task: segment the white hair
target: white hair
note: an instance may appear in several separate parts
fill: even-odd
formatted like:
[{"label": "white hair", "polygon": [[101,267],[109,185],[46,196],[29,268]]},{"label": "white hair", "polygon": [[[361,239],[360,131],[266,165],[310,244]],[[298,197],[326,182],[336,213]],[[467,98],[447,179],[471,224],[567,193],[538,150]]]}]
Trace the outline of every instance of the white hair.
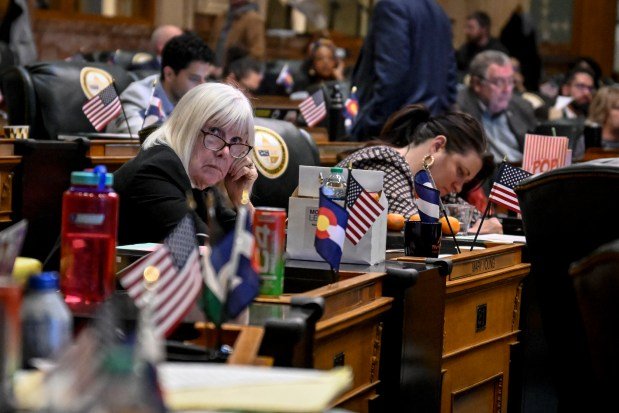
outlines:
[{"label": "white hair", "polygon": [[161,144],[169,146],[180,158],[187,173],[193,149],[197,139],[201,139],[203,135],[201,131],[206,125],[223,129],[229,129],[231,133],[244,139],[248,144],[253,146],[254,140],[254,130],[253,109],[247,97],[239,90],[229,85],[221,83],[206,83],[193,88],[183,96],[170,116],[161,127],[148,136],[142,146],[145,149]]}]

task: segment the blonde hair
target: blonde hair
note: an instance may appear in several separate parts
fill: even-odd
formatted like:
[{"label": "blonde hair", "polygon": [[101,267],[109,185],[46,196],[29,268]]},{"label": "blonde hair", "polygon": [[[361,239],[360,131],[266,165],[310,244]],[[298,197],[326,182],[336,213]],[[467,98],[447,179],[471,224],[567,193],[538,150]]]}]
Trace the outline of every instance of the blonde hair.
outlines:
[{"label": "blonde hair", "polygon": [[596,123],[601,126],[605,124],[609,113],[614,103],[619,101],[619,85],[604,86],[598,90],[593,99],[589,108],[589,115],[588,120]]},{"label": "blonde hair", "polygon": [[142,146],[147,149],[156,145],[168,145],[179,157],[187,173],[193,149],[196,144],[196,140],[202,138],[202,129],[206,125],[223,129],[229,129],[231,133],[245,139],[248,144],[253,146],[254,140],[254,124],[252,107],[246,96],[239,90],[232,86],[221,83],[206,83],[193,88],[183,96],[176,106],[172,114],[161,127],[148,136]]}]

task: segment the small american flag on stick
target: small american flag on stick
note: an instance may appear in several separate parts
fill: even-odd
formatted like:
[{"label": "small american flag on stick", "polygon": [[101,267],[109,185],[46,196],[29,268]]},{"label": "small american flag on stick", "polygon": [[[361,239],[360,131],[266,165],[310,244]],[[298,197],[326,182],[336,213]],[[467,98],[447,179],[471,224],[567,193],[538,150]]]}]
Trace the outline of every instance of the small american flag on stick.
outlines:
[{"label": "small american flag on stick", "polygon": [[346,207],[349,214],[348,223],[346,229],[346,236],[354,246],[356,245],[367,232],[385,208],[365,190],[352,175],[352,170],[349,170],[349,179],[347,187],[346,202]]},{"label": "small american flag on stick", "polygon": [[327,114],[326,106],[322,89],[319,90],[302,102],[299,106],[300,111],[308,126],[313,127],[325,118]]},{"label": "small american flag on stick", "polygon": [[99,132],[103,130],[111,120],[115,118],[120,114],[122,109],[119,97],[117,93],[113,82],[112,82],[89,100],[82,106],[82,110],[95,129]]},{"label": "small american flag on stick", "polygon": [[490,191],[489,200],[505,207],[520,214],[519,202],[516,194],[513,189],[520,181],[532,175],[532,174],[519,168],[503,163],[500,170],[498,178],[494,183]]}]

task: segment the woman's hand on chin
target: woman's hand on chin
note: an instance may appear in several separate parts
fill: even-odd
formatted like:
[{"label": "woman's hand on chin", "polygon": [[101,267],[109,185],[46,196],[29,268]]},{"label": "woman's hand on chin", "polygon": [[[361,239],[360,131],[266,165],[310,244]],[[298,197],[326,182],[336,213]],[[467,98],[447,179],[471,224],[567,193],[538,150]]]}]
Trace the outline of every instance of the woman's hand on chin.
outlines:
[{"label": "woman's hand on chin", "polygon": [[250,157],[245,157],[234,162],[224,180],[224,184],[228,193],[229,198],[235,207],[240,207],[241,202],[244,189],[250,192],[253,185],[258,176],[257,170]]}]

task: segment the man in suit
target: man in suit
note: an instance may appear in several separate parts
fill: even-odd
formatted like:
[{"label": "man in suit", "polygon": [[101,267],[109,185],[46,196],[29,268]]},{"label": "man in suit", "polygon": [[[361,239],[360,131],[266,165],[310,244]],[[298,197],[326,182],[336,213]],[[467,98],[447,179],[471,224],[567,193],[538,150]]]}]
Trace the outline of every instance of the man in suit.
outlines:
[{"label": "man in suit", "polygon": [[488,14],[482,11],[476,11],[468,16],[465,25],[465,34],[467,41],[457,50],[457,62],[458,70],[463,71],[467,71],[470,63],[475,56],[479,53],[488,50],[496,50],[508,53],[506,48],[499,39],[491,36],[491,20]]},{"label": "man in suit", "polygon": [[[170,115],[176,104],[184,94],[194,87],[207,81],[212,71],[213,53],[203,40],[194,34],[185,34],[172,38],[163,48],[161,73],[152,75],[132,83],[121,93],[120,98],[126,118],[122,115],[108,124],[106,131],[112,133],[130,133],[134,135],[145,126],[145,119],[148,111],[158,121],[162,121]],[[151,113],[151,104],[156,102],[158,106],[157,113]]]},{"label": "man in suit", "polygon": [[352,76],[352,86],[356,86],[360,109],[352,131],[353,139],[361,141],[371,139],[378,136],[386,119],[405,104],[414,103],[423,103],[429,108],[432,114],[438,114],[451,109],[456,97],[456,66],[449,18],[435,0],[402,1],[398,0],[381,0],[375,4],[369,31],[364,43]]},{"label": "man in suit", "polygon": [[522,162],[525,134],[535,128],[536,124],[533,108],[531,104],[513,92],[514,86],[514,71],[511,59],[505,54],[499,51],[489,50],[476,55],[469,67],[470,82],[468,88],[463,89],[458,93],[457,104],[459,110],[470,114],[481,122],[487,135],[490,150],[494,157],[496,163],[501,162],[506,154],[508,162]]}]

